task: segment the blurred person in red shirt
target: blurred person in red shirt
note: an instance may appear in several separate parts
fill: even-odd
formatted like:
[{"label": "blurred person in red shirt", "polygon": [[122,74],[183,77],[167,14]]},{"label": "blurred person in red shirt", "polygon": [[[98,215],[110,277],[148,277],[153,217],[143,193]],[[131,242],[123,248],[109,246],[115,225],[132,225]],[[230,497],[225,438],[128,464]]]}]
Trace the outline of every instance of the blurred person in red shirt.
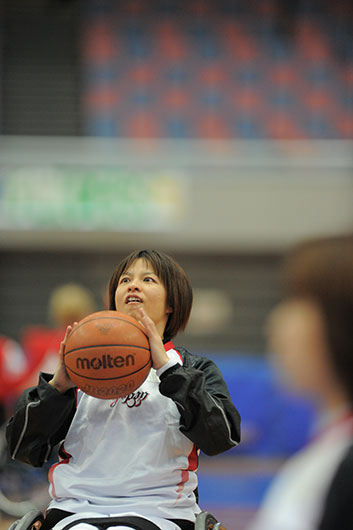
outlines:
[{"label": "blurred person in red shirt", "polygon": [[21,338],[21,344],[28,360],[28,376],[21,386],[20,392],[29,387],[37,384],[38,375],[39,371],[52,373],[54,371],[58,360],[58,353],[61,342],[64,338],[67,326],[79,321],[86,316],[96,310],[96,305],[93,294],[87,289],[79,284],[72,283],[68,283],[55,288],[52,292],[49,299],[48,310],[49,316],[55,327],[39,326],[29,326],[24,329]]},{"label": "blurred person in red shirt", "polygon": [[8,414],[7,409],[11,404],[12,401],[18,397],[18,388],[21,387],[28,374],[29,365],[28,360],[20,344],[11,338],[4,335],[0,335],[0,406],[1,410],[0,415],[0,425],[3,424]]}]

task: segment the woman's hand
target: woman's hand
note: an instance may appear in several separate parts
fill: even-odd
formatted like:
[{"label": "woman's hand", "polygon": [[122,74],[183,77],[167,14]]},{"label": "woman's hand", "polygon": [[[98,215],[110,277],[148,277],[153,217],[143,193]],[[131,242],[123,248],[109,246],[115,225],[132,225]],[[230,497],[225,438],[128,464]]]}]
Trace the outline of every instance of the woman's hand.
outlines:
[{"label": "woman's hand", "polygon": [[65,336],[60,346],[59,353],[59,359],[53,378],[48,383],[61,393],[64,393],[71,388],[77,386],[72,382],[67,373],[64,362],[64,354],[66,342],[68,337],[72,330],[77,324],[77,321],[72,326],[68,326],[66,330]]},{"label": "woman's hand", "polygon": [[151,350],[152,362],[153,368],[157,370],[166,364],[169,360],[167,355],[161,338],[152,319],[149,317],[143,308],[139,308],[140,316],[140,322],[144,327],[148,336],[149,341]]}]

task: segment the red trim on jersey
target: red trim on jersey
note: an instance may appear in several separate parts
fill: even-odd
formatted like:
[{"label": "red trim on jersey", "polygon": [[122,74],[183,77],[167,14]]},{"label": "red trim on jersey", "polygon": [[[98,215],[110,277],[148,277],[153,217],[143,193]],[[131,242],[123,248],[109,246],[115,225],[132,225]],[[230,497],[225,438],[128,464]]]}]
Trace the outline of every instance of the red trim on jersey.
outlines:
[{"label": "red trim on jersey", "polygon": [[198,467],[198,459],[199,451],[195,444],[194,443],[192,450],[189,455],[188,457],[188,461],[189,465],[188,466],[188,470],[192,471],[196,471]]},{"label": "red trim on jersey", "polygon": [[180,358],[180,359],[183,364],[183,360],[180,354],[176,349],[172,341],[170,341],[166,343],[165,342],[164,347],[166,352],[172,349],[177,353]]},{"label": "red trim on jersey", "polygon": [[175,347],[173,343],[171,342],[173,341],[168,341],[170,342],[164,343],[165,352],[166,351],[167,351],[171,349],[175,349]]},{"label": "red trim on jersey", "polygon": [[196,446],[197,445],[193,444],[193,447],[188,457],[188,469],[184,470],[181,471],[181,480],[177,485],[177,494],[178,492],[177,500],[179,500],[181,496],[181,494],[184,488],[185,484],[189,479],[189,471],[196,471],[198,467],[198,457],[199,451]]},{"label": "red trim on jersey", "polygon": [[353,432],[353,412],[351,411],[347,411],[346,413],[339,417],[330,424],[323,428],[323,429],[319,435],[320,436],[326,432],[331,430],[340,425],[348,424]]},{"label": "red trim on jersey", "polygon": [[332,421],[332,422],[320,429],[320,427],[318,431],[312,438],[309,443],[313,442],[320,438],[326,434],[330,431],[334,431],[337,428],[346,424],[350,430],[353,435],[353,411],[348,411],[337,418]]},{"label": "red trim on jersey", "polygon": [[62,445],[59,452],[63,452],[65,456],[65,458],[63,458],[59,456],[59,462],[51,466],[48,473],[48,479],[51,486],[51,490],[52,496],[54,498],[58,497],[56,495],[53,478],[53,474],[55,470],[59,465],[64,464],[68,464],[72,455],[66,452],[63,445]]},{"label": "red trim on jersey", "polygon": [[177,492],[178,494],[177,499],[178,501],[181,497],[181,494],[184,488],[185,484],[189,479],[189,471],[187,470],[182,470],[181,473],[181,480],[177,485]]}]

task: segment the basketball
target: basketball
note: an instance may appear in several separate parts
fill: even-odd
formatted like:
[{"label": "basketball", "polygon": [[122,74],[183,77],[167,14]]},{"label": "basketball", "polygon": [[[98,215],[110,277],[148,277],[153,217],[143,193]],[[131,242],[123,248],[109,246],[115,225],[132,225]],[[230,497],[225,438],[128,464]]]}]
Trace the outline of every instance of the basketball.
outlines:
[{"label": "basketball", "polygon": [[116,311],[101,311],[89,315],[82,319],[71,332],[67,340],[64,355],[64,361],[67,372],[71,380],[77,387],[90,396],[103,399],[112,399],[124,397],[135,390],[144,382],[151,368],[151,356],[148,338],[144,328],[132,317]]}]

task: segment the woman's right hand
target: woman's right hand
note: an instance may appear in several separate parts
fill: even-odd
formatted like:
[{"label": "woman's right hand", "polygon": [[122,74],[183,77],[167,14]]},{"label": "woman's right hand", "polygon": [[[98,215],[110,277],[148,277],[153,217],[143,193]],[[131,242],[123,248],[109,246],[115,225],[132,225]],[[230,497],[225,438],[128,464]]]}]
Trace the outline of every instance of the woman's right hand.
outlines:
[{"label": "woman's right hand", "polygon": [[60,346],[59,353],[59,360],[52,379],[48,383],[61,393],[64,393],[71,388],[77,386],[72,382],[67,373],[64,362],[64,356],[65,348],[68,337],[72,330],[77,324],[76,321],[73,326],[69,325],[66,330],[65,336]]}]

